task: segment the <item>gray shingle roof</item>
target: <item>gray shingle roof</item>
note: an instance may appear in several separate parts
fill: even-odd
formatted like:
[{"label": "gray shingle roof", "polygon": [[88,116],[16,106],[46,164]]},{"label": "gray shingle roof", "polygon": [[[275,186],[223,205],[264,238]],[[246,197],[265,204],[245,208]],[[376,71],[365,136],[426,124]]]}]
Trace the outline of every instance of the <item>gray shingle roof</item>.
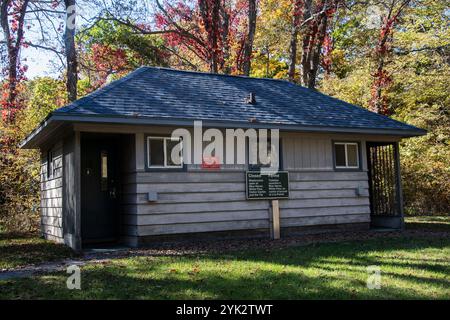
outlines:
[{"label": "gray shingle roof", "polygon": [[[91,94],[55,111],[56,115],[110,116],[165,119],[206,120],[227,122],[248,123],[252,117],[258,123],[267,124],[306,126],[334,128],[384,129],[415,132],[423,134],[423,130],[371,112],[365,109],[303,87],[282,80],[264,79],[194,72],[152,67],[141,67],[127,76],[100,89]],[[256,104],[246,104],[245,99],[251,91],[256,95]]]}]

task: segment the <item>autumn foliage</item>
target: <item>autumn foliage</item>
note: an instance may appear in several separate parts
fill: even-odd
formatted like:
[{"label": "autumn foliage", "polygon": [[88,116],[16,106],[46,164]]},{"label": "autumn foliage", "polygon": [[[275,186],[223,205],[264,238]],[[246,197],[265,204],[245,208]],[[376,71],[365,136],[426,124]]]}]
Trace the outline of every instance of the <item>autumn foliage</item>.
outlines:
[{"label": "autumn foliage", "polygon": [[159,3],[160,12],[156,14],[156,28],[168,31],[163,36],[169,46],[179,48],[185,51],[189,59],[198,60],[208,65],[208,71],[239,74],[243,72],[243,66],[249,57],[245,55],[245,45],[249,35],[247,31],[249,22],[248,18],[249,0],[196,0],[194,1],[180,1]]}]

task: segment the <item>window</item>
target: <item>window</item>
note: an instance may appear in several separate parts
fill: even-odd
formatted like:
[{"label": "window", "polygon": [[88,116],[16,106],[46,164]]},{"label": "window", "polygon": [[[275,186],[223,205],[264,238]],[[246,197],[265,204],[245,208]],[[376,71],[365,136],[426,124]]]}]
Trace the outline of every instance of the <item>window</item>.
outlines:
[{"label": "window", "polygon": [[147,137],[147,168],[183,168],[183,157],[182,142],[180,138],[164,137]]},{"label": "window", "polygon": [[101,163],[100,162],[101,169],[101,191],[107,191],[108,189],[108,155],[107,151],[103,150],[102,152],[101,150],[101,157],[100,155]]},{"label": "window", "polygon": [[348,169],[359,169],[359,156],[358,143],[352,142],[334,142],[335,168]]},{"label": "window", "polygon": [[47,151],[47,178],[49,179],[53,177],[54,172],[54,164],[53,153],[51,149]]},{"label": "window", "polygon": [[[279,155],[281,151],[281,138],[279,141],[279,147],[278,154],[272,153],[272,140],[269,135],[266,145],[266,152],[268,163],[264,164],[261,161],[259,152],[262,145],[259,144],[259,139],[258,141],[256,150],[253,151],[249,144],[248,147],[248,151],[249,157],[248,161],[249,171],[258,171],[262,168],[270,168],[273,162],[277,164],[276,169],[280,169],[281,165],[280,161],[280,157]],[[250,159],[255,156],[252,153],[256,151],[256,155],[257,162],[256,164],[251,164]],[[248,143],[250,142],[247,140]]]}]

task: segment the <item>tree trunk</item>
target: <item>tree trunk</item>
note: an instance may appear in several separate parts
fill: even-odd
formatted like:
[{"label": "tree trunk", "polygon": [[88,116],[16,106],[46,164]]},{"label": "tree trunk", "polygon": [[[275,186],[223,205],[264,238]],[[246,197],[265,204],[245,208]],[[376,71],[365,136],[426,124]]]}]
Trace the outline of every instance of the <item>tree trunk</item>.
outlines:
[{"label": "tree trunk", "polygon": [[[376,48],[375,53],[377,62],[377,66],[372,85],[371,94],[372,95],[369,109],[376,113],[381,113],[383,108],[382,93],[382,85],[383,79],[385,75],[384,70],[385,60],[387,52],[387,44],[390,33],[390,31],[386,25],[381,26],[385,31],[379,41]],[[390,16],[386,19],[389,20]]]},{"label": "tree trunk", "polygon": [[221,61],[221,69],[224,73],[225,74],[229,74],[231,73],[231,69],[229,65],[230,50],[229,37],[229,24],[230,16],[225,5],[221,7],[221,13],[222,23],[221,28],[222,30],[221,35],[222,39],[221,39],[223,47],[223,61]]},{"label": "tree trunk", "polygon": [[[388,109],[386,98],[383,94],[383,89],[385,89],[389,86],[390,80],[389,72],[384,68],[388,62],[388,57],[391,53],[390,43],[392,40],[392,35],[393,29],[398,18],[406,7],[410,4],[411,0],[405,0],[399,4],[394,1],[392,2],[387,15],[384,20],[382,27],[381,25],[380,36],[375,51],[376,66],[377,66],[372,85],[371,92],[371,99],[369,102],[369,109],[372,111],[377,113],[388,114],[389,110]],[[394,10],[396,5],[398,6],[395,12]]]},{"label": "tree trunk", "polygon": [[290,62],[288,74],[290,83],[291,82],[295,82],[295,69],[297,58],[297,51],[298,33],[298,29],[294,26],[293,26],[291,31],[290,48]]},{"label": "tree trunk", "polygon": [[207,33],[207,47],[209,64],[210,72],[214,73],[218,73],[218,41],[220,13],[220,0],[214,0],[212,3],[212,7],[209,6],[209,1],[203,0],[199,0],[199,5],[200,13],[202,18],[203,24]]},{"label": "tree trunk", "polygon": [[8,64],[7,69],[8,89],[6,101],[7,115],[7,121],[12,121],[11,110],[19,108],[16,102],[17,94],[17,83],[20,81],[18,72],[19,64],[19,55],[24,36],[24,30],[23,30],[26,12],[28,6],[29,0],[24,0],[17,15],[12,18],[17,20],[15,21],[17,24],[15,34],[15,38],[11,33],[10,24],[10,18],[8,10],[12,0],[2,0],[0,11],[0,21],[7,48],[7,58]]},{"label": "tree trunk", "polygon": [[220,4],[220,0],[215,0],[214,3],[212,10],[212,36],[212,57],[213,55],[212,64],[212,72],[214,73],[218,73],[219,60],[218,49],[219,37],[219,33],[220,9],[221,5]]},{"label": "tree trunk", "polygon": [[288,74],[290,82],[295,82],[296,74],[297,55],[298,35],[300,27],[300,18],[302,8],[301,5],[301,0],[294,0],[293,15],[291,32],[290,37],[290,61]]},{"label": "tree trunk", "polygon": [[338,2],[321,2],[314,10],[314,14],[313,16],[312,1],[308,0],[305,4],[305,8],[304,21],[308,21],[303,39],[302,56],[301,64],[302,68],[302,84],[314,90],[316,85],[317,75],[319,68],[322,49],[326,35],[329,17],[328,16],[327,10],[333,7],[336,7]]},{"label": "tree trunk", "polygon": [[248,0],[248,31],[244,47],[243,75],[249,76],[251,68],[251,59],[252,55],[254,38],[256,29],[256,23],[257,13],[256,0]]},{"label": "tree trunk", "polygon": [[66,84],[68,99],[71,103],[77,99],[77,83],[78,79],[77,62],[77,58],[75,44],[75,4],[76,0],[64,0],[65,5],[66,9],[66,24],[64,38],[66,59],[67,65],[67,80]]},{"label": "tree trunk", "polygon": [[[305,71],[309,69],[309,57],[308,59],[310,48],[310,42],[312,42],[312,36],[310,28],[311,22],[308,22],[305,26],[305,30],[302,41],[302,55],[301,59],[302,73],[302,83],[306,86],[308,82],[308,73]],[[311,18],[312,0],[306,0],[304,6],[303,22]]]},{"label": "tree trunk", "polygon": [[[385,54],[379,54],[377,58],[377,66],[372,85],[371,92],[371,99],[369,103],[369,108],[372,112],[379,113],[385,113],[386,110],[384,110],[382,93],[382,89],[384,77],[388,75],[384,72],[385,58]],[[385,43],[386,39],[381,39],[381,43]]]},{"label": "tree trunk", "polygon": [[318,30],[318,35],[317,40],[312,52],[310,66],[309,70],[307,70],[308,74],[308,79],[307,86],[311,89],[315,89],[316,83],[317,74],[320,62],[321,50],[325,39],[328,19],[327,14],[323,14],[320,18],[320,24]]}]

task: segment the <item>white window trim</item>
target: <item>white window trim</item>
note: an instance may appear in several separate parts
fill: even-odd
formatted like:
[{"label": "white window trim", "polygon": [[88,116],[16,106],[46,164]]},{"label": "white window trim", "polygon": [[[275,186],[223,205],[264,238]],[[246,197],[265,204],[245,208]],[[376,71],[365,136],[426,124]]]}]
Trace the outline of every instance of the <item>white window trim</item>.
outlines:
[{"label": "white window trim", "polygon": [[[181,138],[164,137],[158,136],[148,136],[147,139],[146,149],[147,155],[147,167],[151,169],[178,169],[183,168],[183,143]],[[180,141],[181,143],[181,161],[180,165],[167,165],[167,142],[168,140],[175,141]],[[150,140],[163,140],[163,152],[164,164],[163,166],[159,165],[151,165],[150,162]]]},{"label": "white window trim", "polygon": [[[359,144],[355,142],[334,142],[333,149],[335,145],[344,145],[345,155],[345,166],[338,166],[336,163],[336,150],[333,150],[333,151],[335,155],[335,168],[340,169],[358,169],[360,168],[359,157]],[[356,155],[357,165],[355,166],[349,166],[348,163],[348,145],[352,145],[356,146]]]}]

